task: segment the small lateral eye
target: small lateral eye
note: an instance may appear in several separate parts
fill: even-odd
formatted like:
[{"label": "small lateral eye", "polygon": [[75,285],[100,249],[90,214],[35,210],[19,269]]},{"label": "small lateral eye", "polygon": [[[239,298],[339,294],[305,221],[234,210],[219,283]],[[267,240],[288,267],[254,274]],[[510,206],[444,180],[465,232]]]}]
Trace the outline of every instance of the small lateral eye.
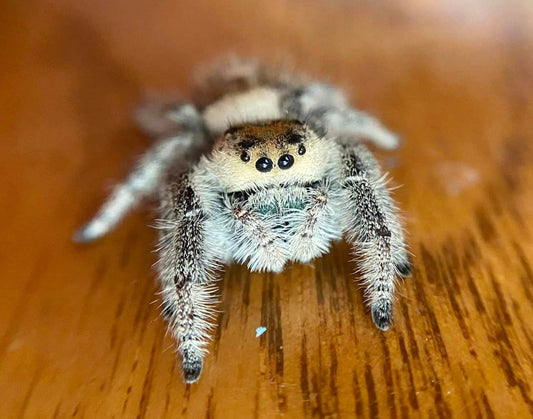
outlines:
[{"label": "small lateral eye", "polygon": [[250,161],[250,155],[247,153],[249,152],[243,151],[240,156],[240,157],[243,162],[247,162]]},{"label": "small lateral eye", "polygon": [[304,155],[306,153],[306,149],[304,145],[302,144],[301,143],[298,149],[298,154],[300,155]]}]

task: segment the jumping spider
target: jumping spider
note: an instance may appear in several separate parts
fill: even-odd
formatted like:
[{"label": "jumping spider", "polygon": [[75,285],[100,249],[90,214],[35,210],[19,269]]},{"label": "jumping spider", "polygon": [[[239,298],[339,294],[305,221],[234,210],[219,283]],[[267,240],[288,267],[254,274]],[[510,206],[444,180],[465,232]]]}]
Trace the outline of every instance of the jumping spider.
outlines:
[{"label": "jumping spider", "polygon": [[360,140],[364,138],[384,148],[395,148],[399,140],[374,118],[351,107],[342,93],[333,86],[275,71],[252,61],[231,59],[205,75],[197,90],[199,98],[194,105],[186,103],[151,104],[137,114],[141,128],[158,140],[141,158],[137,166],[123,183],[119,184],[92,220],[76,233],[75,240],[82,242],[91,241],[109,232],[142,199],[160,191],[158,276],[162,288],[163,312],[182,358],[184,380],[191,384],[199,379],[212,325],[215,272],[220,265],[232,262],[247,263],[250,270],[281,272],[289,261],[306,263],[328,251],[331,242],[345,235],[359,261],[361,276],[374,323],[380,330],[387,330],[392,322],[392,306],[396,277],[409,275],[411,266],[398,213],[377,162]]}]

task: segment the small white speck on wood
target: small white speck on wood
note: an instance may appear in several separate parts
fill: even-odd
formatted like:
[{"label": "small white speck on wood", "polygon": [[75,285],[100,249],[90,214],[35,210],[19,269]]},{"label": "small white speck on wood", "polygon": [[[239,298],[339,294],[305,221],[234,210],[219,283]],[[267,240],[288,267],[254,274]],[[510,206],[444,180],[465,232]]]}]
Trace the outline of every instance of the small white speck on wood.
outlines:
[{"label": "small white speck on wood", "polygon": [[267,330],[267,328],[263,326],[259,326],[261,327],[256,328],[256,338],[257,338],[264,334]]}]

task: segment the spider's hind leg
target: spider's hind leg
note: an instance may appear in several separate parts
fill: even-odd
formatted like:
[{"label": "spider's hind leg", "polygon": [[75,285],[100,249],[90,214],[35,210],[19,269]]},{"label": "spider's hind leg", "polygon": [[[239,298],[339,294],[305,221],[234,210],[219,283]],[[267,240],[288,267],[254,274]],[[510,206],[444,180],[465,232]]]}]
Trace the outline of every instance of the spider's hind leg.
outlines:
[{"label": "spider's hind leg", "polygon": [[290,116],[305,121],[320,134],[327,134],[332,137],[341,136],[354,137],[358,139],[366,139],[384,149],[393,149],[398,147],[400,143],[399,137],[388,129],[376,118],[364,112],[355,109],[350,106],[346,98],[339,89],[327,84],[315,83],[300,89],[293,90],[285,95],[282,106]]},{"label": "spider's hind leg", "polygon": [[191,104],[176,101],[160,99],[148,100],[141,104],[134,112],[134,118],[140,130],[150,137],[157,139],[171,137],[176,133],[184,130],[189,131],[195,131],[201,128],[201,124],[200,115],[197,109]]},{"label": "spider's hind leg", "polygon": [[190,105],[185,105],[174,111],[174,118],[181,123],[181,129],[176,131],[174,135],[160,139],[141,157],[134,169],[122,183],[118,184],[94,217],[74,234],[73,240],[77,242],[90,242],[106,234],[118,225],[127,214],[143,199],[154,194],[160,186],[171,168],[175,167],[179,161],[184,159],[192,153],[198,153],[205,143],[206,139],[205,131],[200,114]]},{"label": "spider's hind leg", "polygon": [[227,94],[242,92],[259,87],[286,88],[295,88],[302,85],[303,79],[283,70],[281,66],[276,66],[266,65],[254,59],[240,57],[233,55],[221,57],[209,65],[201,69],[197,74],[195,86],[195,94],[196,102],[203,106],[209,105]]}]

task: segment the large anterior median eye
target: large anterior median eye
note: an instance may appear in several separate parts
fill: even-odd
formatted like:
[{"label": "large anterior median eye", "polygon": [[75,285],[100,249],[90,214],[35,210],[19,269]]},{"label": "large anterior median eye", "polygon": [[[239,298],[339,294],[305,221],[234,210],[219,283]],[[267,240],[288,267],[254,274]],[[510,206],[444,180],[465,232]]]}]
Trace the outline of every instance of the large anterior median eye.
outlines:
[{"label": "large anterior median eye", "polygon": [[294,158],[292,155],[288,154],[285,154],[281,156],[278,161],[278,165],[280,169],[289,169],[294,163]]},{"label": "large anterior median eye", "polygon": [[261,157],[263,158],[258,159],[256,163],[256,169],[261,172],[267,172],[271,171],[273,167],[273,163],[272,160],[266,157]]}]

